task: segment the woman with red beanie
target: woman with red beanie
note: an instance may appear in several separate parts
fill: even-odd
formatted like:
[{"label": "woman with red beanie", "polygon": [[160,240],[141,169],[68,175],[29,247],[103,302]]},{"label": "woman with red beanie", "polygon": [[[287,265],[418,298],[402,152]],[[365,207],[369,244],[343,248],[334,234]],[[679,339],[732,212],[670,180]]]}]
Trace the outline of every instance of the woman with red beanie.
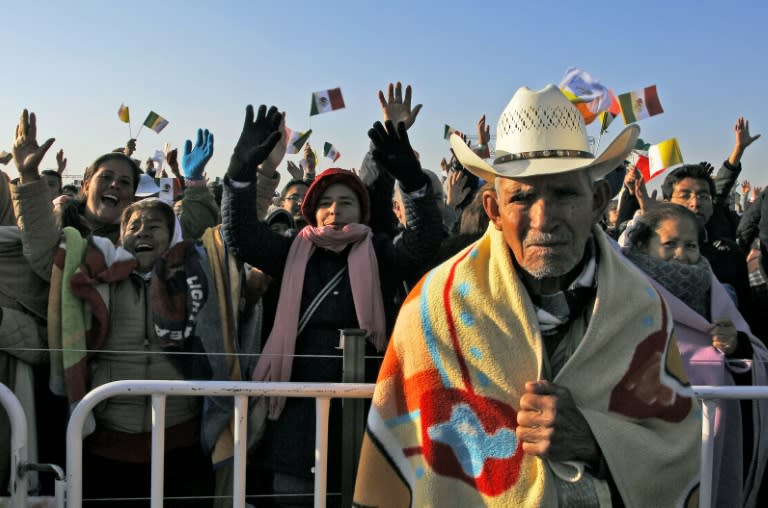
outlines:
[{"label": "woman with red beanie", "polygon": [[[441,240],[441,219],[435,203],[427,192],[429,182],[414,154],[402,123],[395,129],[390,121],[386,128],[378,121],[369,132],[374,148],[374,157],[398,182],[406,196],[409,218],[407,231],[395,241],[392,236],[375,233],[368,225],[371,215],[369,194],[363,183],[353,172],[338,168],[329,169],[318,176],[308,190],[300,210],[308,225],[290,239],[274,233],[250,211],[255,197],[256,169],[283,134],[279,130],[281,117],[276,108],[261,107],[255,120],[252,106],[247,107],[245,125],[231,159],[224,185],[222,234],[227,245],[238,258],[262,270],[276,280],[265,297],[265,324],[271,321],[268,299],[275,301],[274,322],[252,376],[258,381],[340,382],[342,373],[339,328],[361,328],[367,331],[369,354],[382,353],[396,312],[393,295],[415,266],[423,266],[434,254]],[[270,425],[262,443],[261,458],[274,474],[273,487],[276,494],[292,494],[275,500],[279,506],[307,506],[312,504],[314,453],[314,403],[313,399],[273,398],[269,405]],[[329,492],[338,492],[339,453],[341,436],[339,407],[334,404],[331,411],[329,446]],[[331,497],[331,505],[340,500]],[[368,372],[372,380],[376,373]]]}]

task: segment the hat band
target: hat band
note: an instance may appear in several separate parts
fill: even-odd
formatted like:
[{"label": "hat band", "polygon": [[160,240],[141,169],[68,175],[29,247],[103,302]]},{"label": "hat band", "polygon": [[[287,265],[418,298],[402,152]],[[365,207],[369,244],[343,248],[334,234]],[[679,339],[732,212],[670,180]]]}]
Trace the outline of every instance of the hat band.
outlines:
[{"label": "hat band", "polygon": [[513,161],[534,159],[549,158],[594,158],[593,154],[589,152],[576,150],[564,150],[556,149],[554,150],[550,150],[530,151],[504,155],[495,159],[493,164],[499,164]]}]

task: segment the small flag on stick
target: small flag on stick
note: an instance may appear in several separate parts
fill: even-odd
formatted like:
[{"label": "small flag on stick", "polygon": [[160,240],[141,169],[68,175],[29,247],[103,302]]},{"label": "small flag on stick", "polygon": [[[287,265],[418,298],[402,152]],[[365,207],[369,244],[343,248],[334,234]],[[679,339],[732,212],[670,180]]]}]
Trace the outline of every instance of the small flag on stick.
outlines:
[{"label": "small flag on stick", "polygon": [[657,93],[656,85],[652,85],[641,90],[625,93],[618,96],[622,114],[625,124],[629,124],[664,112]]},{"label": "small flag on stick", "polygon": [[129,107],[124,105],[122,103],[118,111],[118,116],[121,121],[125,123],[130,123],[130,118]]},{"label": "small flag on stick", "polygon": [[676,138],[671,138],[651,146],[648,152],[650,171],[650,178],[653,178],[671,167],[683,163],[683,158]]},{"label": "small flag on stick", "polygon": [[286,153],[290,154],[294,154],[298,153],[307,141],[313,131],[311,129],[305,132],[297,131],[292,130],[286,127],[286,136],[287,142],[286,149]]},{"label": "small flag on stick", "polygon": [[324,156],[330,159],[334,162],[338,160],[341,154],[336,149],[331,143],[325,142],[324,145]]},{"label": "small flag on stick", "polygon": [[447,139],[446,140],[450,139],[451,134],[456,133],[460,134],[459,130],[453,128],[447,124],[445,124],[444,129],[444,139]]},{"label": "small flag on stick", "polygon": [[310,116],[345,108],[345,105],[340,88],[331,89],[312,93],[312,97]]},{"label": "small flag on stick", "polygon": [[671,138],[657,144],[651,145],[646,144],[639,139],[636,147],[630,154],[628,159],[641,173],[645,182],[649,181],[671,167],[683,163],[682,155],[676,138]]},{"label": "small flag on stick", "polygon": [[167,126],[169,122],[164,118],[159,115],[153,111],[150,111],[143,124],[145,126],[153,130],[157,133],[159,133]]},{"label": "small flag on stick", "polygon": [[582,115],[586,125],[592,123],[600,112],[608,110],[611,100],[609,89],[597,81],[587,72],[574,67],[568,69],[559,87],[565,96],[575,105]]}]

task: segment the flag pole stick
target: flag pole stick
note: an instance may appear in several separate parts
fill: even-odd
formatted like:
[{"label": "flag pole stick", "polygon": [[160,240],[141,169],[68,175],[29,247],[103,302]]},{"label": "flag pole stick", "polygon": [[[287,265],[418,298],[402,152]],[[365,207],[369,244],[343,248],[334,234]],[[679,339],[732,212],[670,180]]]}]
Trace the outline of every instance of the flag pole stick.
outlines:
[{"label": "flag pole stick", "polygon": [[132,132],[132,127],[129,118],[128,126],[129,124],[129,139],[133,139]]},{"label": "flag pole stick", "polygon": [[600,132],[594,151],[595,155],[598,153],[601,140],[603,135],[606,131],[602,128],[602,124]]},{"label": "flag pole stick", "polygon": [[137,132],[137,134],[136,139],[137,139],[140,133],[141,132],[144,125],[142,124]]}]

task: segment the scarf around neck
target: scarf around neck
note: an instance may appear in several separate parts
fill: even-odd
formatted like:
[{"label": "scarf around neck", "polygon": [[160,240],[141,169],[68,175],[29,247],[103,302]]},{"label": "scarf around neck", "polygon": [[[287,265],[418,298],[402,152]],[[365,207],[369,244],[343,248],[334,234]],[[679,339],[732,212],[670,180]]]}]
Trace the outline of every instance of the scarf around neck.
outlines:
[{"label": "scarf around neck", "polygon": [[[339,253],[351,245],[347,260],[347,264],[355,309],[359,327],[368,331],[368,340],[373,343],[378,351],[383,351],[386,344],[386,337],[384,309],[376,255],[373,246],[371,229],[366,225],[354,223],[346,225],[340,230],[330,227],[304,227],[297,235],[290,247],[285,265],[273,328],[253,373],[253,381],[290,381],[299,321],[301,300],[307,263],[317,247]],[[271,398],[270,403],[270,418],[277,420],[285,403],[285,398]]]},{"label": "scarf around neck", "polygon": [[647,275],[660,284],[701,316],[708,320],[710,319],[710,310],[709,306],[711,285],[711,269],[708,261],[704,256],[700,256],[699,261],[693,265],[676,262],[668,262],[648,255],[633,245],[622,248],[623,254]]}]

